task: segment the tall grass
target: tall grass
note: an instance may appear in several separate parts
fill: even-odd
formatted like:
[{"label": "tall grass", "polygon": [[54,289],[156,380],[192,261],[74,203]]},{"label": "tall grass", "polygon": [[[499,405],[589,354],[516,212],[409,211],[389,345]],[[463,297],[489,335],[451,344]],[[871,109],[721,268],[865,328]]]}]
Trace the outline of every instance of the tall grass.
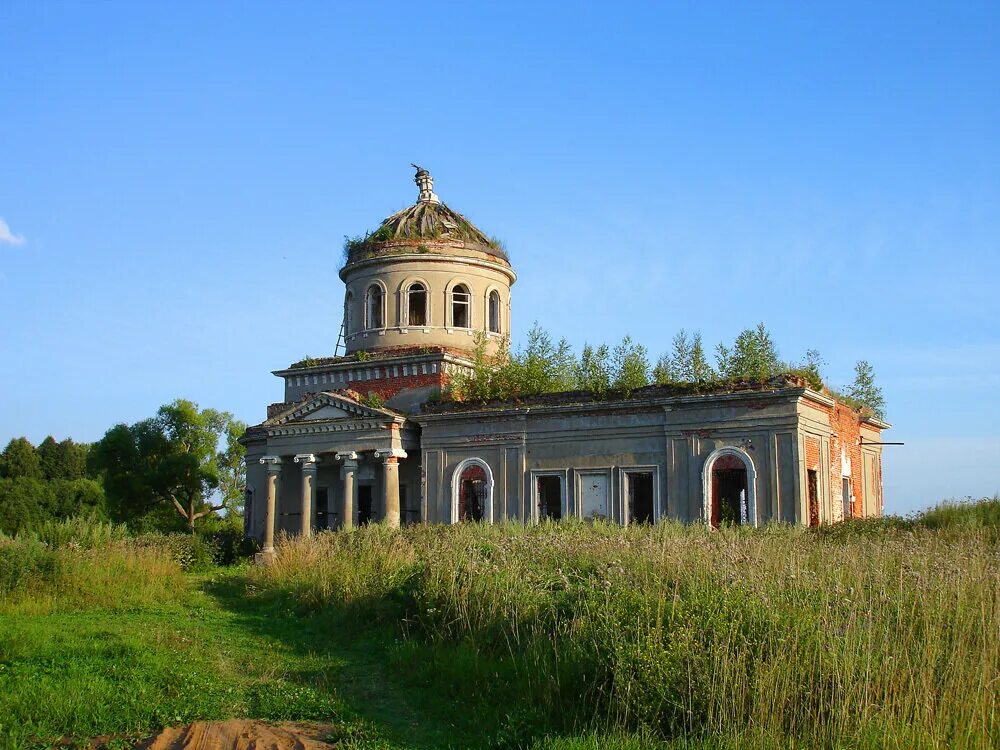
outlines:
[{"label": "tall grass", "polygon": [[32,532],[12,538],[0,535],[0,612],[43,612],[89,608],[130,608],[143,604],[160,603],[181,598],[188,590],[177,555],[168,545],[146,542],[129,537],[124,527],[90,520],[77,519],[47,523]]},{"label": "tall grass", "polygon": [[419,526],[395,533],[378,527],[283,541],[273,565],[253,570],[250,581],[260,594],[284,596],[306,608],[340,611],[357,621],[397,622],[409,641],[408,657],[422,663],[428,681],[452,684],[457,692],[501,699],[525,726],[570,731],[639,732],[667,739],[750,745],[981,747],[1000,743],[1000,557],[993,528],[979,524],[946,524],[947,530],[927,529],[927,524],[851,523],[835,534],[780,527],[715,532],[669,524],[624,528],[563,522],[533,526]]}]

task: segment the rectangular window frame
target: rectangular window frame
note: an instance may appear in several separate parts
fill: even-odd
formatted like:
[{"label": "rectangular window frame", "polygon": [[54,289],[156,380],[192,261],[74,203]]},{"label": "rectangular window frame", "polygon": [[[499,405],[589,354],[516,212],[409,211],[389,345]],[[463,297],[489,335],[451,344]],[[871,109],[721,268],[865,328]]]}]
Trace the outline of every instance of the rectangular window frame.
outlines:
[{"label": "rectangular window frame", "polygon": [[557,469],[530,470],[531,490],[531,519],[535,524],[541,521],[538,504],[539,500],[538,491],[538,477],[555,476],[560,479],[561,519],[572,516],[569,506],[569,468]]},{"label": "rectangular window frame", "polygon": [[652,474],[653,490],[653,524],[660,522],[663,509],[661,505],[660,484],[660,467],[655,464],[650,465],[639,465],[620,467],[619,472],[619,481],[620,515],[623,525],[627,525],[632,522],[628,499],[628,478],[630,474]]},{"label": "rectangular window frame", "polygon": [[610,466],[603,467],[589,467],[581,469],[573,469],[573,487],[574,491],[573,506],[573,513],[577,518],[584,519],[582,503],[583,497],[583,482],[585,477],[593,475],[604,475],[607,480],[607,505],[609,516],[608,521],[621,522],[615,515],[614,480],[614,467]]}]

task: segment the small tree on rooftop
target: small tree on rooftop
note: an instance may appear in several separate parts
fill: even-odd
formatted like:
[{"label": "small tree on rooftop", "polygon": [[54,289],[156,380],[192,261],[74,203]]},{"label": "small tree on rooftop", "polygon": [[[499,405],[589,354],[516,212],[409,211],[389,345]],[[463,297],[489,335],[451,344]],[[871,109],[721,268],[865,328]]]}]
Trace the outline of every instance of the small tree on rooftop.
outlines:
[{"label": "small tree on rooftop", "polygon": [[852,384],[848,387],[846,395],[858,405],[870,409],[873,414],[880,419],[885,419],[885,399],[881,388],[876,384],[873,367],[868,361],[862,360],[855,364],[855,378]]},{"label": "small tree on rooftop", "polygon": [[576,370],[576,385],[578,389],[591,392],[602,398],[611,385],[610,349],[604,344],[596,348],[585,343]]},{"label": "small tree on rooftop", "polygon": [[690,339],[685,329],[681,329],[673,339],[671,352],[662,356],[653,371],[653,381],[662,384],[702,382],[715,379],[716,375],[706,357],[700,332],[696,332]]},{"label": "small tree on rooftop", "polygon": [[525,347],[514,354],[511,358],[518,393],[525,395],[537,394],[571,389],[574,381],[573,373],[575,361],[570,343],[564,338],[554,345],[548,332],[539,325],[537,320],[529,331]]},{"label": "small tree on rooftop", "polygon": [[731,348],[719,343],[716,353],[719,376],[730,379],[766,380],[782,370],[776,347],[770,333],[762,322],[754,329],[746,329],[739,334]]},{"label": "small tree on rooftop", "polygon": [[649,384],[649,374],[650,370],[646,348],[640,344],[634,343],[629,336],[625,336],[619,345],[615,347],[612,354],[613,388],[623,391],[626,396],[630,396],[632,392]]},{"label": "small tree on rooftop", "polygon": [[788,369],[795,374],[804,378],[813,390],[821,391],[824,386],[821,369],[825,362],[817,349],[810,349],[806,351],[804,360],[797,364],[791,365]]}]

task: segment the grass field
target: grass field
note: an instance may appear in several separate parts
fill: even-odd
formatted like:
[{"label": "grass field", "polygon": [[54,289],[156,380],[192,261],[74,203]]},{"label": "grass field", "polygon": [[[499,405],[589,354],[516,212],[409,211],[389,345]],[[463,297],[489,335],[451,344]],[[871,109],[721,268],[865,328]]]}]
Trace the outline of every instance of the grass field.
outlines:
[{"label": "grass field", "polygon": [[208,567],[170,542],[131,539],[123,530],[79,526],[48,530],[41,539],[0,540],[0,747],[31,748],[111,734],[121,746],[163,725],[211,718],[320,719],[334,723],[338,746],[360,748],[527,747],[545,748],[734,747],[995,747],[1000,745],[1000,500],[942,507],[913,522],[896,519],[854,522],[812,531],[783,527],[716,532],[667,524],[651,528],[592,525],[413,527],[398,533],[377,526],[283,543],[274,566]]}]

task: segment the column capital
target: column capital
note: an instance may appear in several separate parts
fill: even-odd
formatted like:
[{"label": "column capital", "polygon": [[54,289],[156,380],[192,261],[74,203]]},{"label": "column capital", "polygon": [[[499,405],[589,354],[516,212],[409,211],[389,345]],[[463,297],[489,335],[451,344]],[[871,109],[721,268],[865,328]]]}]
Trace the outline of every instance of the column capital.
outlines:
[{"label": "column capital", "polygon": [[408,457],[407,452],[402,449],[395,448],[388,450],[383,450],[375,451],[374,456],[376,459],[380,458],[388,462],[392,459],[404,459]]},{"label": "column capital", "polygon": [[302,471],[316,471],[318,459],[316,455],[311,453],[304,454],[296,454],[293,459],[295,463],[302,463]]},{"label": "column capital", "polygon": [[354,461],[358,461],[358,454],[352,450],[347,452],[339,452],[335,454],[335,460]]},{"label": "column capital", "polygon": [[276,455],[266,455],[259,459],[260,464],[265,465],[269,473],[280,473],[280,466],[282,462],[280,457]]}]

